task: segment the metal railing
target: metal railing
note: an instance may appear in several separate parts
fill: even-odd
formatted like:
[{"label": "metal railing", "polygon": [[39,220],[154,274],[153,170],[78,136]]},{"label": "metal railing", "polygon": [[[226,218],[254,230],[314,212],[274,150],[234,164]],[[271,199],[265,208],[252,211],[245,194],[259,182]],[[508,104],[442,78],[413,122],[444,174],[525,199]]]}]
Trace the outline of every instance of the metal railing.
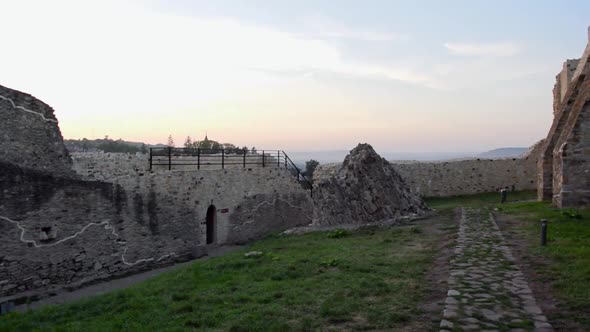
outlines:
[{"label": "metal railing", "polygon": [[310,190],[310,194],[313,195],[313,188],[312,184],[303,174],[283,150],[265,150],[254,152],[249,151],[246,149],[212,149],[190,148],[163,147],[161,148],[149,148],[149,170],[151,171],[155,168],[160,168],[171,170],[188,170],[196,167],[197,171],[204,168],[210,169],[245,168],[252,166],[265,168],[270,167],[287,169],[297,180],[304,188]]}]

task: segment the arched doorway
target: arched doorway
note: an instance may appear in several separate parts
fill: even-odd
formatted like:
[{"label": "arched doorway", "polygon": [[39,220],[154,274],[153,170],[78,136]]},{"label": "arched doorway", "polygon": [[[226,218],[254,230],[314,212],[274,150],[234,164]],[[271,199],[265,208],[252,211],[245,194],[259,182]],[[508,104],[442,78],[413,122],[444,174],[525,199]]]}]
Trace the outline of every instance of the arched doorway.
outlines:
[{"label": "arched doorway", "polygon": [[214,205],[210,205],[207,211],[206,222],[206,244],[211,244],[215,242],[215,238],[216,216],[216,208]]}]

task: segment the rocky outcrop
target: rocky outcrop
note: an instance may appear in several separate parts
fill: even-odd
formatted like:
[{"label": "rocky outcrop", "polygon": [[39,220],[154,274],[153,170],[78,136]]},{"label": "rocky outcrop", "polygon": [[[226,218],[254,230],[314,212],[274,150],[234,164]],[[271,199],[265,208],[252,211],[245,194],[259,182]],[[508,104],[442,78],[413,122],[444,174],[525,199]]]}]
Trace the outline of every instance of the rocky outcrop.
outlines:
[{"label": "rocky outcrop", "polygon": [[404,181],[388,161],[378,155],[369,144],[360,144],[350,152],[341,165],[319,166],[314,175],[314,225],[360,224],[376,222],[386,219],[393,219],[422,213],[426,208],[424,202],[416,195],[411,193]]}]

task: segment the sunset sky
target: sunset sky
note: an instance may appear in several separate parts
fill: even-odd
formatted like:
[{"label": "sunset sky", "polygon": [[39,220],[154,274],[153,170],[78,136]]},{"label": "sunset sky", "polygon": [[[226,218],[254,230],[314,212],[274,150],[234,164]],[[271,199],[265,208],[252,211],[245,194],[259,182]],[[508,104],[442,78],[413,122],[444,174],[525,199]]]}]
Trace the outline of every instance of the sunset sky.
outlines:
[{"label": "sunset sky", "polygon": [[0,58],[0,85],[30,93],[55,108],[64,138],[115,138],[152,143],[165,142],[170,133],[179,144],[189,135],[200,140],[207,132],[212,139],[260,148],[302,151],[350,149],[359,142],[369,142],[379,151],[480,151],[509,146],[529,146],[546,135],[552,119],[552,87],[564,59],[580,57],[587,41],[587,27],[590,23],[590,1],[392,1],[245,1],[58,1],[0,0],[0,28],[2,35]]}]

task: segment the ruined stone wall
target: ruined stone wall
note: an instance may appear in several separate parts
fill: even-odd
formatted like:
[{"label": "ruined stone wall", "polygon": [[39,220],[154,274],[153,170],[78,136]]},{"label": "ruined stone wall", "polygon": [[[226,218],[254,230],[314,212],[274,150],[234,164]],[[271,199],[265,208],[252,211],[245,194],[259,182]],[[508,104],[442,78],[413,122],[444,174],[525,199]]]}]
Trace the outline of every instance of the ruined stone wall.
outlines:
[{"label": "ruined stone wall", "polygon": [[516,190],[534,190],[536,186],[536,159],[533,155],[525,158],[501,159],[482,159],[434,162],[393,163],[394,167],[406,181],[412,191],[424,197],[442,197],[472,194],[497,191],[507,186],[511,188],[514,184]]},{"label": "ruined stone wall", "polygon": [[411,192],[405,182],[388,161],[378,155],[370,145],[365,143],[353,148],[340,165],[326,166],[320,165],[316,170],[314,176],[314,213],[313,224],[318,226],[355,225],[382,222],[397,222],[402,218],[407,218],[421,214],[427,209],[421,198]]},{"label": "ruined stone wall", "polygon": [[149,168],[149,155],[140,153],[135,154],[121,153],[85,152],[72,152],[71,156],[73,164],[72,169],[79,175],[86,179],[107,180],[122,176],[137,175],[147,172]]},{"label": "ruined stone wall", "polygon": [[[121,153],[83,152],[75,152],[71,153],[73,164],[72,169],[79,175],[87,179],[107,181],[118,177],[132,175],[142,175],[149,171],[149,154],[135,153],[137,154]],[[221,154],[215,155],[204,155],[200,156],[200,170],[217,170],[221,169]],[[197,165],[188,165],[197,163],[196,157],[174,157],[174,163],[182,163],[187,165],[174,165],[172,170],[198,171]],[[244,169],[242,155],[226,155],[224,169]],[[262,156],[259,154],[253,155],[247,155],[246,163],[246,168],[262,168]],[[168,157],[154,157],[153,164],[165,164],[163,165],[154,165],[152,170],[156,172],[168,170]],[[265,162],[267,167],[277,167],[277,160],[276,156],[265,155]]]},{"label": "ruined stone wall", "polygon": [[561,103],[565,97],[567,90],[579,63],[581,59],[569,59],[564,62],[562,70],[558,76],[556,84],[559,88],[560,94],[557,99]]},{"label": "ruined stone wall", "polygon": [[0,160],[27,168],[63,174],[70,173],[71,161],[67,151],[65,148],[57,120],[51,107],[30,95],[19,91],[0,86]]},{"label": "ruined stone wall", "polygon": [[[198,227],[200,236],[199,241],[205,243],[205,228],[206,212],[210,205],[216,206],[217,212],[216,243],[239,243],[293,227],[311,223],[311,206],[310,193],[302,187],[287,170],[275,168],[241,168],[239,169],[187,171],[172,171],[160,172],[138,177],[134,176],[119,177],[113,181],[128,193],[127,200],[136,205],[145,205],[150,196],[156,196],[160,209],[155,216],[162,221],[168,218],[194,221]],[[128,218],[138,218],[137,213],[132,211]]]},{"label": "ruined stone wall", "polygon": [[[191,246],[198,244],[198,228],[173,217],[169,219],[156,219],[156,212],[161,208],[156,196],[146,201],[145,206],[138,207],[127,200],[127,193],[113,183],[84,181],[32,171],[28,171],[12,165],[2,164],[0,175],[0,193],[2,193],[0,209],[0,238],[2,245],[0,256],[0,297],[26,292],[39,292],[43,295],[66,286],[74,288],[81,284],[147,269],[155,265],[169,263],[173,260],[185,260]],[[135,210],[142,213],[141,218],[129,218],[129,210]]]},{"label": "ruined stone wall", "polygon": [[11,298],[23,299],[28,296],[43,296],[64,288],[75,288],[86,283],[115,277],[187,259],[202,251],[207,241],[207,208],[216,206],[215,220],[211,226],[214,244],[243,242],[296,226],[306,225],[311,222],[311,196],[285,168],[244,168],[191,171],[165,171],[147,172],[147,155],[111,154],[75,154],[73,166],[64,145],[53,111],[44,103],[24,93],[0,87],[0,133],[4,135],[0,141],[0,243],[0,304]]},{"label": "ruined stone wall", "polygon": [[590,81],[585,81],[580,88],[580,93],[573,104],[571,113],[560,138],[553,153],[553,204],[559,207],[567,207],[590,206]]},{"label": "ruined stone wall", "polygon": [[241,243],[292,227],[311,223],[311,203],[309,194],[283,169],[252,169],[187,172],[176,171],[133,176],[119,177],[115,183],[74,179],[23,169],[17,166],[1,163],[0,168],[0,239],[3,245],[0,254],[0,298],[28,292],[44,294],[66,287],[75,288],[82,284],[153,268],[160,265],[189,259],[193,251],[203,246],[206,241],[206,211],[213,204],[217,209],[215,228],[215,243]]},{"label": "ruined stone wall", "polygon": [[558,76],[554,89],[554,120],[547,137],[538,166],[538,200],[552,200],[555,206],[562,207],[590,206],[590,139],[588,133],[589,121],[587,104],[590,97],[590,44],[588,44],[580,60],[567,60]]}]

